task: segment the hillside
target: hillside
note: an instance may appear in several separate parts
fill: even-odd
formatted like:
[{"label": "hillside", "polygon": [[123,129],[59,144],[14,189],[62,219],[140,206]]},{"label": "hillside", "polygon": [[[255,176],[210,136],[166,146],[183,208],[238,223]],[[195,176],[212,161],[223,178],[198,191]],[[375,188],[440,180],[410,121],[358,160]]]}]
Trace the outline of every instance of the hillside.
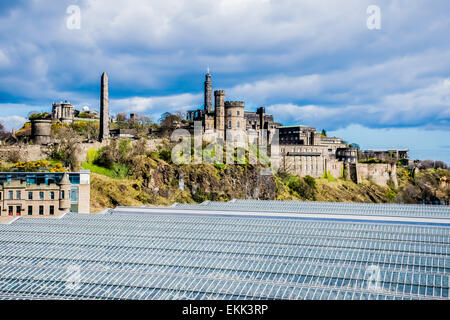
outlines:
[{"label": "hillside", "polygon": [[[389,202],[420,203],[424,200],[428,203],[432,203],[437,200],[448,201],[450,175],[449,170],[431,169],[416,171],[414,175],[406,169],[399,168],[398,172],[399,188],[383,187],[368,181],[358,184],[342,179],[327,178],[316,179],[309,177],[302,178],[284,173],[269,176],[259,175],[261,166],[243,165],[213,165],[209,164],[177,166],[162,158],[163,152],[138,157],[126,177],[108,177],[105,173],[101,174],[95,173],[100,168],[89,166],[93,170],[91,182],[91,207],[94,213],[105,208],[119,206],[170,205],[176,202],[188,203],[201,202],[206,200],[221,201],[228,201],[235,198],[241,199],[297,200],[351,202],[385,203]],[[180,190],[179,181],[181,175],[184,183],[184,190]]]},{"label": "hillside", "polygon": [[[267,175],[261,175],[262,165],[251,165],[245,160],[243,164],[231,165],[220,164],[178,165],[172,163],[171,156],[172,145],[166,141],[150,144],[147,139],[133,140],[121,139],[112,141],[99,149],[88,149],[85,157],[75,148],[69,147],[63,152],[51,152],[60,157],[37,161],[15,162],[14,157],[7,157],[7,162],[0,158],[0,171],[18,170],[33,171],[39,170],[43,167],[50,171],[70,170],[63,159],[73,159],[70,163],[71,167],[88,169],[92,172],[91,179],[91,211],[96,212],[116,206],[170,205],[175,202],[186,203],[200,203],[207,200],[218,201],[228,201],[232,199],[299,200],[314,201],[385,203],[425,203],[430,204],[449,203],[450,195],[450,170],[424,166],[413,169],[399,166],[396,171],[398,186],[383,187],[366,180],[359,184],[341,178],[337,179],[331,176],[315,179],[309,176],[299,177],[283,172]],[[82,163],[75,160],[85,158]],[[77,157],[71,156],[71,152],[76,153]]]}]

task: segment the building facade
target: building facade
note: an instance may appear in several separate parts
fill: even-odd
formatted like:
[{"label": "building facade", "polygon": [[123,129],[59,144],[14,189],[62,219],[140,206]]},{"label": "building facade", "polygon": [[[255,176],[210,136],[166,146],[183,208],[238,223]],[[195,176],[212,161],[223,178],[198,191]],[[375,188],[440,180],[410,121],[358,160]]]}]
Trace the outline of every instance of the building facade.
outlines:
[{"label": "building facade", "polygon": [[85,170],[75,173],[51,172],[0,172],[0,216],[56,216],[68,212],[90,213],[90,172]]},{"label": "building facade", "polygon": [[336,177],[340,177],[343,166],[342,159],[336,156],[339,150],[346,150],[347,146],[345,142],[341,139],[336,137],[326,137],[317,132],[316,128],[298,125],[291,126],[281,126],[279,129],[280,161],[280,168],[285,171],[294,174],[302,176],[309,175],[313,177],[321,177],[324,173],[328,173]]},{"label": "building facade", "polygon": [[52,120],[60,122],[70,124],[73,122],[75,114],[74,113],[74,106],[67,101],[62,102],[62,101],[59,103],[53,103],[52,106]]},{"label": "building facade", "polygon": [[362,153],[362,158],[367,159],[373,159],[386,160],[393,159],[397,160],[404,159],[408,159],[408,154],[409,150],[407,149],[392,149],[388,150],[364,150]]}]

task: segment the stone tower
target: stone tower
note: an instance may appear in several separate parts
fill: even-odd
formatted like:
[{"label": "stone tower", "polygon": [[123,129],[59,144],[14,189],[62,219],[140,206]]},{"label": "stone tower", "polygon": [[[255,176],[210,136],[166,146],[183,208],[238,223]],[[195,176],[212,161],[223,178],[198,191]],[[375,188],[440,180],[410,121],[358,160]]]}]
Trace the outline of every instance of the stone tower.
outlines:
[{"label": "stone tower", "polygon": [[208,113],[213,112],[212,105],[212,85],[211,76],[209,72],[206,75],[206,79],[204,85],[204,109],[205,113]]},{"label": "stone tower", "polygon": [[215,92],[214,90],[215,102],[215,129],[218,131],[223,133],[225,126],[225,91],[223,90],[216,90]]},{"label": "stone tower", "polygon": [[101,77],[101,85],[100,108],[100,124],[99,141],[103,141],[105,139],[109,138],[109,105],[108,82],[108,77],[105,71]]}]

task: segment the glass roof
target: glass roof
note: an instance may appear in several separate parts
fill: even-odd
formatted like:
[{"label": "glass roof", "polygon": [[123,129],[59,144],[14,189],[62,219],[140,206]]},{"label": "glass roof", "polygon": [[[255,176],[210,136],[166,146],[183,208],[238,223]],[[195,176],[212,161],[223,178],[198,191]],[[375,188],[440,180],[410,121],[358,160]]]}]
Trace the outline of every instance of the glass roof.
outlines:
[{"label": "glass roof", "polygon": [[59,219],[21,218],[8,225],[0,223],[0,299],[272,299],[449,299],[450,244],[450,227],[439,225],[413,225],[388,223],[315,220],[233,216],[220,214],[200,215],[182,213],[173,207],[146,214],[137,214],[135,208],[127,208],[129,214],[116,214],[82,214],[70,213]]},{"label": "glass roof", "polygon": [[450,206],[426,205],[377,204],[369,203],[319,202],[297,201],[250,200],[233,200],[228,202],[219,202],[209,201],[199,204],[174,204],[172,208],[183,209],[204,209],[219,210],[242,211],[276,212],[295,213],[311,213],[334,214],[371,215],[390,216],[423,217],[450,218]]}]

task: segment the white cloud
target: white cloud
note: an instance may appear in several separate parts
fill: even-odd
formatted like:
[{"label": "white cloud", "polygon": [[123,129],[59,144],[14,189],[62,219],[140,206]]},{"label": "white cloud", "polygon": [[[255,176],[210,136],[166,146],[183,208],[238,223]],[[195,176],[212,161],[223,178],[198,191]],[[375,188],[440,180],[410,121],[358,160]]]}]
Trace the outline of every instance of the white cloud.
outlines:
[{"label": "white cloud", "polygon": [[13,129],[17,130],[20,129],[27,120],[26,118],[19,116],[17,116],[13,115],[15,116],[0,117],[0,123],[2,123],[7,130],[11,130]]},{"label": "white cloud", "polygon": [[10,64],[10,60],[3,50],[1,48],[0,50],[0,68],[3,67],[9,66]]},{"label": "white cloud", "polygon": [[271,110],[285,110],[284,114],[274,112],[275,116],[284,121],[295,119],[318,126],[335,127],[345,123],[362,123],[369,126],[398,126],[425,125],[437,127],[448,126],[449,117],[444,90],[448,89],[444,82],[450,71],[450,43],[446,39],[450,23],[447,15],[450,5],[448,1],[436,0],[431,7],[427,1],[418,0],[413,3],[397,0],[379,0],[383,23],[380,31],[369,31],[366,27],[366,8],[373,0],[330,0],[325,3],[314,0],[295,1],[285,0],[187,0],[133,0],[132,4],[117,0],[82,0],[75,3],[81,7],[81,30],[70,30],[66,28],[68,2],[44,0],[14,5],[14,10],[0,16],[0,69],[0,97],[12,97],[9,102],[19,103],[23,101],[49,110],[52,100],[66,99],[78,105],[86,104],[98,108],[99,75],[106,70],[110,76],[110,94],[112,110],[148,112],[155,116],[165,111],[190,108],[201,105],[201,74],[207,65],[211,66],[215,88],[227,88],[227,98],[243,100],[250,106],[268,105]]},{"label": "white cloud", "polygon": [[345,127],[351,124],[362,124],[368,126],[379,127],[426,126],[440,128],[450,131],[450,78],[446,79],[440,80],[427,87],[400,94],[388,95],[380,98],[377,104],[345,105],[326,106],[316,105],[276,104],[266,107],[267,112],[273,113],[278,121],[293,123],[301,123],[322,128],[335,129]]},{"label": "white cloud", "polygon": [[187,111],[185,110],[200,108],[202,96],[199,94],[195,95],[191,94],[181,94],[179,95],[162,96],[152,97],[136,97],[110,100],[111,107],[114,111],[121,112],[125,111],[128,112],[138,112],[152,115],[157,121],[160,115],[165,112],[169,112],[173,113],[177,111]]}]

